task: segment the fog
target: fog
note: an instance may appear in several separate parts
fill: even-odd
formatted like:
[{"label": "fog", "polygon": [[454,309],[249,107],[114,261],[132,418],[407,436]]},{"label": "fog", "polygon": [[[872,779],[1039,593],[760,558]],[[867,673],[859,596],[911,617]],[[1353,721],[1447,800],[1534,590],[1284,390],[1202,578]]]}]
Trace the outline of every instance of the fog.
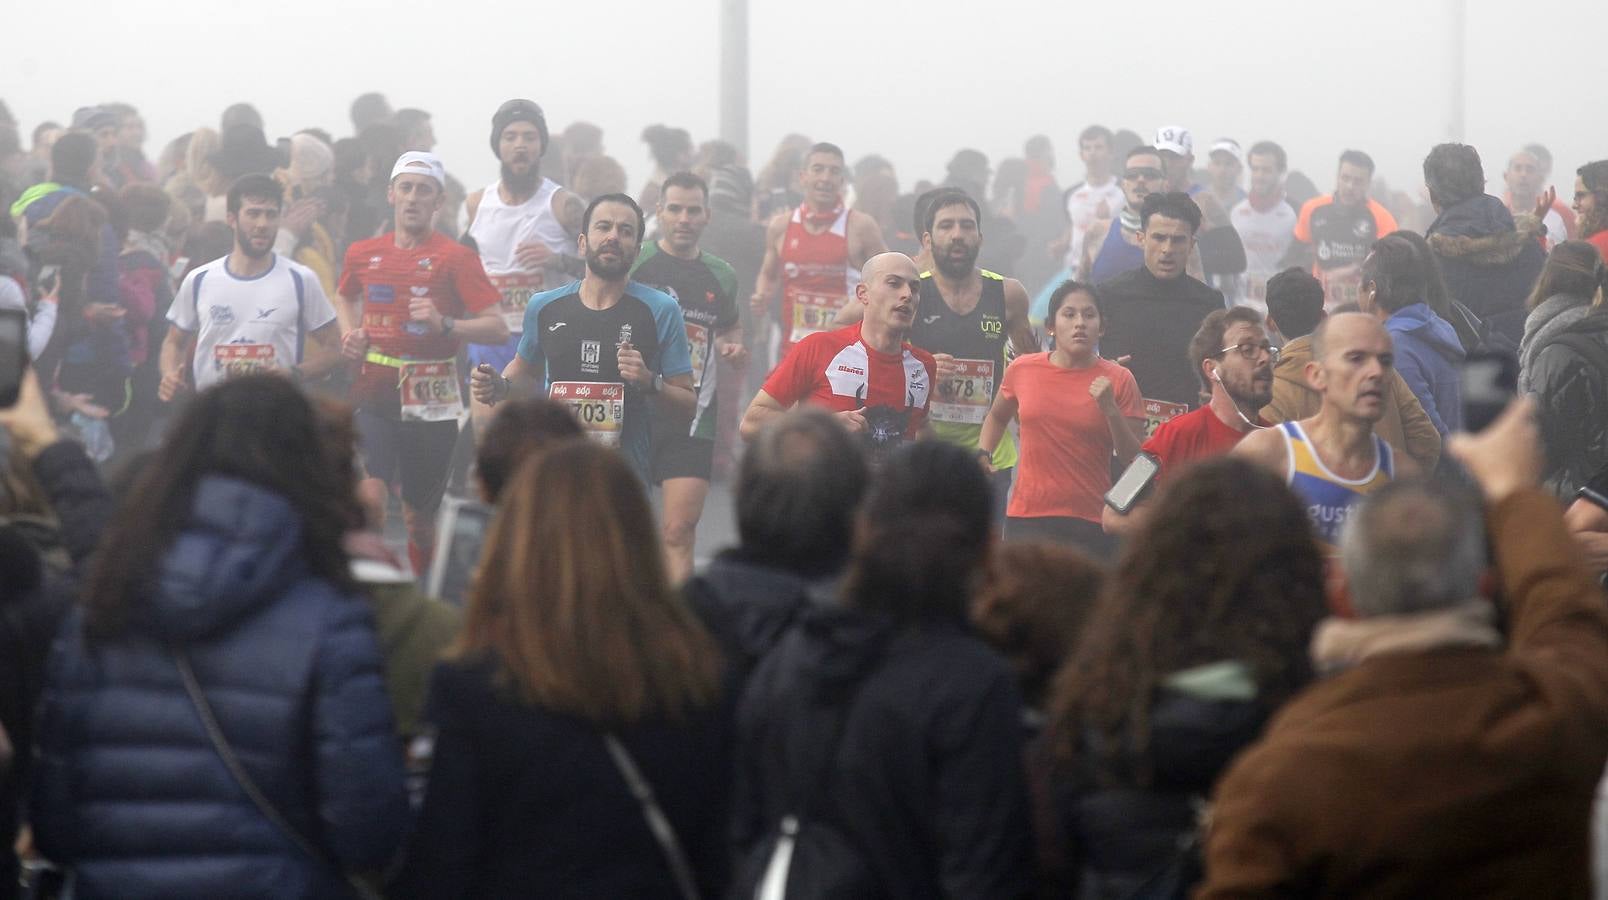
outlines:
[{"label": "fog", "polygon": [[[1147,138],[1159,124],[1191,127],[1200,150],[1218,136],[1281,141],[1297,168],[1328,190],[1337,153],[1350,145],[1370,152],[1391,184],[1416,189],[1426,149],[1452,135],[1454,3],[1369,0],[1323,6],[1261,0],[1234,3],[1052,4],[1031,0],[785,3],[755,0],[750,11],[750,161],[757,170],[785,132],[841,143],[851,160],[875,151],[894,160],[904,187],[923,177],[937,179],[954,150],[973,145],[995,160],[1020,153],[1024,138],[1041,131],[1055,140],[1062,184],[1078,180],[1075,135],[1090,122],[1135,129]],[[666,0],[586,4],[338,0],[288,0],[258,5],[179,0],[114,7],[102,1],[5,2],[6,32],[14,37],[0,63],[0,93],[27,130],[44,118],[66,121],[81,104],[118,100],[139,106],[149,124],[148,156],[181,132],[216,121],[225,105],[247,99],[263,111],[270,140],[310,125],[348,134],[347,105],[361,91],[380,90],[397,106],[430,110],[445,164],[473,190],[497,175],[487,142],[491,112],[506,98],[525,95],[543,104],[555,131],[580,118],[603,126],[606,151],[626,165],[633,192],[652,169],[639,133],[654,121],[688,128],[697,142],[717,135],[719,0]],[[1567,195],[1576,165],[1608,154],[1608,123],[1600,97],[1608,2],[1578,0],[1529,5],[1474,0],[1467,7],[1465,140],[1479,147],[1494,192],[1507,155],[1524,142],[1541,141],[1553,150],[1560,194]]]}]

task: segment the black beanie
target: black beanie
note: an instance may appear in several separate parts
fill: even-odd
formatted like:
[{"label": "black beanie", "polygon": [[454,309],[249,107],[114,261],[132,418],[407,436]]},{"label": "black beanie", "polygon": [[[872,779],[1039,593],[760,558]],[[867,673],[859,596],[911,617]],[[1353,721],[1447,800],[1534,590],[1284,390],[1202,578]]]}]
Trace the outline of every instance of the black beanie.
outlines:
[{"label": "black beanie", "polygon": [[526,99],[514,99],[506,102],[497,110],[493,118],[490,145],[495,156],[500,156],[499,148],[501,132],[510,124],[517,121],[524,121],[533,124],[539,132],[542,144],[542,150],[540,155],[544,154],[549,144],[549,133],[544,114],[540,106],[534,102]]}]

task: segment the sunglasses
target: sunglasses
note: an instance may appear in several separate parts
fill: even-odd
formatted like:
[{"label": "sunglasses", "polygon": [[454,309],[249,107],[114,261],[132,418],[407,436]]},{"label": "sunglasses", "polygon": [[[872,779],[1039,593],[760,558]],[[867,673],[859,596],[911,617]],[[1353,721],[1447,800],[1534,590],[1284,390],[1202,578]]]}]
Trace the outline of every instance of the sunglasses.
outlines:
[{"label": "sunglasses", "polygon": [[1138,180],[1142,179],[1151,180],[1158,180],[1164,177],[1163,171],[1158,168],[1148,167],[1127,169],[1122,173],[1125,180]]}]

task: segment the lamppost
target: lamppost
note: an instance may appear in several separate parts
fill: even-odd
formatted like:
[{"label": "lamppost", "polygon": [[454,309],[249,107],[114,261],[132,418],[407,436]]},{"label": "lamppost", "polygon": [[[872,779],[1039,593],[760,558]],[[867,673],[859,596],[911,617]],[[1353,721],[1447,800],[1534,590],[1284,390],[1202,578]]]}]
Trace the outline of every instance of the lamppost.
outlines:
[{"label": "lamppost", "polygon": [[736,147],[740,155],[746,160],[748,153],[748,0],[721,0],[721,50],[719,120],[719,131],[721,138]]}]

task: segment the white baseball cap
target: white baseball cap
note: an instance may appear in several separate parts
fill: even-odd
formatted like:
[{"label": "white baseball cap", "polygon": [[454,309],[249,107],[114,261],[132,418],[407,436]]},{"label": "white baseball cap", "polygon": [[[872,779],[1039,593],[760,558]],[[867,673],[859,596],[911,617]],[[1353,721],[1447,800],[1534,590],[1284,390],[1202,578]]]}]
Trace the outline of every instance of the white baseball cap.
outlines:
[{"label": "white baseball cap", "polygon": [[1210,153],[1225,152],[1229,154],[1243,166],[1245,162],[1245,154],[1239,143],[1231,138],[1220,138],[1211,146]]},{"label": "white baseball cap", "polygon": [[393,167],[390,178],[393,182],[400,174],[413,174],[426,176],[435,179],[441,187],[445,189],[445,173],[444,166],[438,157],[432,153],[419,151],[410,151],[401,155]]},{"label": "white baseball cap", "polygon": [[1193,147],[1192,135],[1188,129],[1181,126],[1165,126],[1158,128],[1153,145],[1157,150],[1173,152],[1181,156],[1191,156]]}]

